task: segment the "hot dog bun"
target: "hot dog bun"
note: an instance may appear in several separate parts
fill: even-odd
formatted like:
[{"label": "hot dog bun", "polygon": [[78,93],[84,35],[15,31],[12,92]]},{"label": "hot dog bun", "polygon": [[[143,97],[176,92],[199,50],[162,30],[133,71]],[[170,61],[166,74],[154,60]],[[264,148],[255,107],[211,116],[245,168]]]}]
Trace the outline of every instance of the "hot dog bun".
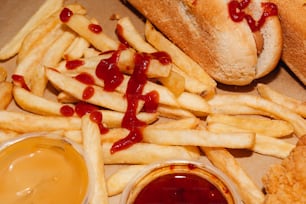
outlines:
[{"label": "hot dog bun", "polygon": [[[255,79],[264,76],[274,69],[280,59],[282,40],[280,23],[277,16],[268,17],[266,22],[257,34],[252,32],[246,21],[239,22],[235,22],[230,18],[228,10],[228,0],[162,0],[156,1],[128,0],[129,3],[139,11],[173,42],[179,47],[188,55],[201,65],[205,70],[209,74],[217,81],[225,84],[236,85],[245,85],[250,83]],[[252,12],[252,16],[259,18],[262,13],[261,0],[253,0],[249,6],[247,12]]]},{"label": "hot dog bun", "polygon": [[271,1],[278,5],[280,18],[283,34],[283,46],[282,59],[292,71],[301,81],[306,86],[306,0],[273,0]]}]

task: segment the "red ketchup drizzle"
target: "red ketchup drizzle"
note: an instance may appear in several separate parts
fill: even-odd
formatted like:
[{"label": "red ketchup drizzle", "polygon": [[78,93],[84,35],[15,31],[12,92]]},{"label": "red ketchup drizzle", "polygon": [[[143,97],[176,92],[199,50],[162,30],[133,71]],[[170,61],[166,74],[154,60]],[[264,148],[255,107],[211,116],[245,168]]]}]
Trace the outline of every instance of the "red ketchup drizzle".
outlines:
[{"label": "red ketchup drizzle", "polygon": [[63,105],[60,109],[61,116],[62,115],[68,117],[73,116],[75,111],[74,110],[73,108],[68,105]]},{"label": "red ketchup drizzle", "polygon": [[66,61],[66,65],[65,65],[68,70],[72,70],[77,68],[83,65],[84,65],[84,61],[80,60],[68,60],[70,61]]},{"label": "red ketchup drizzle", "polygon": [[88,27],[88,29],[94,33],[98,34],[102,32],[103,30],[101,26],[97,24],[89,24]]},{"label": "red ketchup drizzle", "polygon": [[69,20],[73,14],[73,12],[68,8],[63,8],[63,9],[60,14],[60,20],[65,23],[69,21]]},{"label": "red ketchup drizzle", "polygon": [[100,132],[100,134],[104,134],[108,132],[108,129],[104,126],[102,122],[103,116],[101,112],[97,111],[92,111],[94,112],[91,112],[89,117],[91,121],[97,124]]},{"label": "red ketchup drizzle", "polygon": [[211,204],[215,203],[222,204],[226,204],[228,203],[226,199],[219,189],[207,180],[199,176],[194,174],[182,173],[171,173],[159,177],[154,180],[144,187],[137,196],[133,204],[156,203],[181,203],[204,204],[202,203]]},{"label": "red ketchup drizzle", "polygon": [[91,98],[94,94],[95,90],[92,86],[88,86],[83,90],[82,99],[87,100]]},{"label": "red ketchup drizzle", "polygon": [[12,78],[15,84],[19,84],[22,88],[28,91],[30,91],[30,89],[25,82],[24,78],[25,77],[20,75],[14,74],[13,73]]},{"label": "red ketchup drizzle", "polygon": [[124,46],[128,48],[129,46],[130,48],[130,46],[126,39],[124,38],[123,33],[123,27],[121,25],[117,24],[116,29],[115,31],[117,36],[119,40]]},{"label": "red ketchup drizzle", "polygon": [[91,75],[87,73],[83,72],[84,73],[81,73],[76,76],[75,75],[75,79],[82,83],[89,85],[94,85],[95,83],[94,77]]},{"label": "red ketchup drizzle", "polygon": [[[140,121],[137,117],[137,109],[139,101],[145,99],[145,103],[144,108],[146,111],[155,112],[158,106],[158,93],[154,91],[149,93],[150,94],[142,95],[143,89],[147,81],[147,77],[146,73],[150,62],[152,58],[160,59],[160,55],[164,57],[166,55],[156,53],[154,54],[140,53],[136,53],[134,58],[135,64],[134,70],[131,76],[127,86],[126,95],[128,106],[121,125],[122,127],[127,129],[131,132],[124,138],[114,143],[111,149],[111,153],[114,153],[120,150],[127,148],[136,143],[142,141],[142,128],[146,126],[146,122]],[[165,59],[161,59],[162,62]],[[167,61],[170,62],[170,60]]]},{"label": "red ketchup drizzle", "polygon": [[272,3],[263,3],[261,4],[263,8],[263,12],[259,20],[257,21],[250,15],[245,13],[243,10],[248,6],[251,0],[244,0],[240,2],[236,1],[238,0],[233,0],[228,3],[228,8],[229,14],[231,18],[234,22],[240,22],[245,19],[253,33],[259,30],[264,24],[267,18],[271,16],[277,16],[278,14],[278,10],[276,5]]},{"label": "red ketchup drizzle", "polygon": [[75,106],[75,110],[76,114],[80,117],[84,116],[87,113],[91,113],[91,112],[99,110],[99,107],[96,106],[82,101],[80,102],[78,102]]},{"label": "red ketchup drizzle", "polygon": [[117,65],[120,55],[121,50],[118,50],[114,52],[110,58],[101,60],[97,66],[95,73],[98,78],[104,81],[104,90],[107,91],[113,91],[120,85],[124,78],[123,74],[120,71],[118,66]]}]

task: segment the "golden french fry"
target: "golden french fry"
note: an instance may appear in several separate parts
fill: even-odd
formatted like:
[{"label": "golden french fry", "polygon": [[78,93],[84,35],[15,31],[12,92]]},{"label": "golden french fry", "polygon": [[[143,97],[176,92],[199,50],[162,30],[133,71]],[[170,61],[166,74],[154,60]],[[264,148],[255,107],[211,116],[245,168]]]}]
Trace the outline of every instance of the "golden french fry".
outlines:
[{"label": "golden french fry", "polygon": [[108,196],[113,196],[121,193],[128,184],[140,171],[144,169],[146,165],[131,165],[121,168],[112,174],[107,178],[107,182]]},{"label": "golden french fry", "polygon": [[[146,94],[152,91],[157,91],[159,95],[159,103],[162,104],[175,107],[179,107],[180,106],[174,94],[165,87],[155,83],[148,81],[145,85],[143,90],[143,94]],[[69,76],[73,77],[81,73],[86,73],[92,76],[93,76],[96,85],[99,86],[104,87],[104,82],[95,76],[95,69],[84,67],[81,68],[78,68],[73,70],[69,70],[63,71],[59,68],[62,73]],[[125,94],[130,76],[124,74],[124,78],[122,82],[115,90],[119,92]]]},{"label": "golden french fry", "polygon": [[302,117],[306,118],[306,102],[301,101],[296,99],[282,94],[268,86],[264,84],[258,84],[257,86],[257,90],[261,97],[262,97],[273,102],[286,107],[292,111],[296,112],[296,113],[301,115]]},{"label": "golden french fry", "polygon": [[[92,104],[107,108],[121,112],[125,112],[127,107],[127,102],[123,94],[121,94],[117,92],[108,92],[104,91],[101,87],[96,87],[98,86],[91,85],[91,86],[94,90],[94,94],[88,99],[84,101],[86,101]],[[68,93],[72,96],[80,100],[84,100],[83,97],[83,91],[89,86],[87,85],[82,83],[70,77],[64,75],[52,69],[46,69],[46,75],[49,81],[59,89]],[[143,105],[139,105],[137,110],[140,110],[142,106]]]},{"label": "golden french fry", "polygon": [[91,23],[89,19],[82,15],[76,14],[75,14],[70,17],[69,21],[65,22],[65,24],[77,33],[82,37],[91,43],[94,47],[103,52],[106,51],[113,50],[117,50],[119,47],[120,42],[115,41],[108,36],[103,32],[97,33],[95,33],[89,30],[88,27]]},{"label": "golden french fry", "polygon": [[271,119],[266,117],[242,116],[233,116],[221,114],[212,114],[207,117],[207,121],[208,125],[212,123],[221,123],[236,127],[242,129],[244,129],[257,134],[261,134],[273,137],[278,137],[287,136],[293,133],[293,128],[291,124],[285,121],[281,120]]},{"label": "golden french fry", "polygon": [[87,58],[99,56],[101,53],[101,52],[92,47],[88,47],[84,49],[83,54],[84,58]]},{"label": "golden french fry", "polygon": [[147,21],[145,25],[145,35],[147,40],[155,47],[159,50],[164,51],[166,51],[170,55],[177,67],[194,78],[198,80],[208,86],[206,94],[211,95],[213,95],[215,91],[216,85],[216,83],[199,65],[183,52],[176,46],[155,29],[151,23]]},{"label": "golden french fry", "polygon": [[46,88],[48,80],[45,74],[45,70],[44,67],[53,67],[57,65],[60,61],[62,57],[65,50],[69,45],[75,37],[75,34],[69,31],[65,31],[59,38],[55,40],[55,42],[51,45],[47,51],[43,56],[41,64],[38,65],[35,80],[32,81],[32,87],[31,91],[36,94],[42,96]]},{"label": "golden french fry", "polygon": [[190,117],[192,118],[186,118],[175,120],[167,120],[159,123],[155,123],[149,126],[149,127],[165,129],[193,129],[197,127],[198,124],[199,126],[200,119],[195,117]]},{"label": "golden french fry", "polygon": [[283,106],[262,98],[258,96],[245,94],[217,94],[218,100],[222,100],[227,101],[232,104],[238,102],[265,112],[269,113],[273,117],[282,119],[288,122],[293,126],[295,134],[299,137],[305,134],[306,134],[306,120],[299,115],[292,111],[284,107]]},{"label": "golden french fry", "polygon": [[85,49],[89,47],[90,45],[90,44],[87,40],[83,38],[78,36],[79,37],[76,37],[69,47],[66,49],[64,55],[63,54],[64,59],[69,60],[79,59],[79,58],[83,57]]},{"label": "golden french fry", "polygon": [[181,130],[165,129],[148,127],[143,130],[143,137],[144,141],[151,143],[163,145],[170,145],[197,146],[218,147],[235,148],[239,149],[243,148],[247,149],[253,147],[255,140],[255,133],[215,133],[204,130]]},{"label": "golden french fry", "polygon": [[217,96],[213,98],[215,99],[208,100],[208,104],[210,105],[212,114],[218,114],[237,115],[254,115],[271,116],[271,114],[254,108],[244,105],[246,104],[236,103],[228,103],[225,101],[221,103],[223,104],[215,104],[215,100],[219,96]]},{"label": "golden french fry", "polygon": [[43,116],[27,113],[19,112],[5,111],[1,110],[0,113],[0,129],[10,130],[22,133],[35,132],[44,131],[67,130],[79,130],[81,127],[81,119],[77,117],[72,117],[50,116]]},{"label": "golden french fry", "polygon": [[166,87],[177,97],[178,97],[184,92],[185,88],[185,79],[181,75],[174,71],[171,71],[167,77],[159,77],[158,80]]},{"label": "golden french fry", "polygon": [[[280,139],[274,138],[270,136],[260,134],[256,134],[256,137],[254,145],[250,149],[255,152],[262,154],[276,157],[280,158],[284,158],[289,155],[289,154],[294,147],[295,145],[289,143],[285,141]],[[208,130],[213,132],[220,133],[250,132],[247,130],[221,123],[211,123],[213,124],[208,124]]]},{"label": "golden french fry", "polygon": [[89,162],[90,168],[92,170],[90,176],[94,180],[93,185],[91,193],[89,199],[89,203],[93,204],[108,203],[108,198],[106,184],[104,164],[103,154],[103,150],[101,146],[100,132],[99,128],[97,124],[91,121],[89,114],[82,117],[82,128],[83,145],[85,154]]},{"label": "golden french fry", "polygon": [[16,86],[13,89],[13,93],[15,101],[23,110],[41,115],[56,115],[61,116],[60,110],[63,106],[63,104],[49,100],[43,97],[35,95],[35,94],[20,87]]},{"label": "golden french fry", "polygon": [[244,170],[236,159],[225,149],[221,148],[217,148],[201,147],[207,157],[211,162],[231,179],[235,183],[244,203],[253,204],[263,203],[264,195],[261,190]]},{"label": "golden french fry", "polygon": [[170,146],[159,145],[155,144],[141,143],[137,143],[126,149],[111,154],[110,150],[113,143],[103,143],[103,150],[104,160],[105,164],[148,164],[154,162],[165,160],[176,159],[197,159],[200,157],[200,153],[197,147]]},{"label": "golden french fry", "polygon": [[210,107],[205,99],[202,97],[193,93],[185,92],[184,92],[177,98],[178,102],[182,108],[188,110],[192,112],[197,116],[204,116],[208,115],[209,112],[210,114]]},{"label": "golden french fry", "polygon": [[157,110],[160,115],[161,116],[167,118],[177,119],[184,118],[195,117],[195,115],[189,111],[187,110],[182,109],[164,105],[159,105]]},{"label": "golden french fry", "polygon": [[4,82],[6,80],[7,76],[7,72],[5,68],[0,66],[0,82]]},{"label": "golden french fry", "polygon": [[13,96],[12,97],[13,84],[11,82],[3,81],[4,82],[0,82],[0,110],[6,109],[12,100]]},{"label": "golden french fry", "polygon": [[63,0],[46,0],[35,13],[26,23],[20,30],[12,39],[12,40],[8,42],[5,46],[1,48],[0,53],[0,60],[4,60],[9,58],[15,55],[19,50],[24,39],[26,35],[30,32],[42,22],[50,16],[55,12],[62,7],[63,3]]},{"label": "golden french fry", "polygon": [[57,101],[61,103],[76,103],[80,101],[81,100],[79,100],[65,92],[61,91],[63,92],[60,92],[57,96]]},{"label": "golden french fry", "polygon": [[0,130],[0,143],[4,142],[17,137],[19,136],[19,133],[18,133],[14,131],[4,130]]},{"label": "golden french fry", "polygon": [[[40,64],[41,66],[42,59],[44,55],[48,49],[52,44],[63,32],[64,31],[60,29],[61,25],[59,20],[54,16],[53,16],[48,20],[52,21],[52,25],[54,22],[54,27],[52,27],[52,30],[46,34],[42,40],[32,49],[31,49],[27,55],[23,60],[18,63],[14,73],[16,75],[22,76],[24,79],[25,83],[29,88],[31,91],[33,88],[33,93],[40,95],[42,95],[42,93],[36,93],[35,90],[36,87],[34,85],[36,80],[41,80],[43,76],[39,74],[44,71],[42,70]],[[15,86],[16,85],[20,85],[18,81],[14,81]]]}]

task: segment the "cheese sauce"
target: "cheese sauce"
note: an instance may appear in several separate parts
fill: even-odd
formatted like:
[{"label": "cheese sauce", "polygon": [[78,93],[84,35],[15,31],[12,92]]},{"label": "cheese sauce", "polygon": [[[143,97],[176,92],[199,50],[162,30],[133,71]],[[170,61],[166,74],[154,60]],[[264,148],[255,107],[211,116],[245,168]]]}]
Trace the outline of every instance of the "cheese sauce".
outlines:
[{"label": "cheese sauce", "polygon": [[61,204],[81,204],[85,199],[87,192],[89,183],[87,167],[84,158],[73,148],[71,144],[64,140],[41,137],[29,137],[4,148],[0,153],[0,176],[1,180],[0,185],[0,197],[1,203],[5,203],[42,204],[54,203]]}]

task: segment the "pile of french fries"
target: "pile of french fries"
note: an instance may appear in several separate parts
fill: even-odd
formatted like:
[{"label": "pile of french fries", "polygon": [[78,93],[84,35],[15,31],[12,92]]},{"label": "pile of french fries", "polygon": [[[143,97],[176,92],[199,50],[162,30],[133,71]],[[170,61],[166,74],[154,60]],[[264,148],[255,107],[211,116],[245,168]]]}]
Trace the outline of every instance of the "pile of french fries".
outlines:
[{"label": "pile of french fries", "polygon": [[[218,94],[216,88],[216,82],[196,63],[166,38],[147,21],[145,25],[145,36],[141,35],[127,16],[117,20],[117,29],[121,28],[120,37],[127,41],[129,48],[122,51],[117,64],[124,76],[123,82],[112,92],[103,90],[104,82],[96,77],[95,70],[99,62],[110,57],[112,50],[117,50],[121,42],[108,36],[105,32],[93,33],[88,28],[89,24],[100,24],[96,19],[89,17],[85,8],[77,3],[65,5],[63,0],[47,0],[27,22],[17,35],[0,50],[0,60],[7,60],[16,55],[16,64],[11,83],[4,68],[0,68],[0,138],[2,142],[29,132],[54,132],[82,144],[93,171],[94,184],[93,192],[90,196],[90,203],[108,203],[108,197],[120,194],[133,176],[150,163],[170,159],[187,159],[196,160],[204,155],[217,167],[233,180],[246,204],[259,203],[264,200],[264,194],[243,169],[235,158],[227,149],[246,149],[261,154],[281,158],[286,157],[295,146],[282,138],[294,136],[299,137],[306,134],[306,104],[277,92],[264,84],[257,84],[258,95],[236,93],[228,94]],[[155,59],[151,61],[146,75],[149,79],[144,88],[144,94],[154,90],[159,94],[159,105],[156,113],[141,112],[141,102],[137,117],[148,125],[142,130],[143,140],[126,149],[111,154],[110,149],[113,143],[125,137],[130,131],[121,127],[121,122],[127,107],[125,92],[134,64],[134,55],[138,52],[152,53],[165,50],[171,57],[172,63],[165,66]],[[98,126],[90,120],[88,114],[80,117],[74,113],[68,117],[63,115],[61,111],[64,106],[74,109],[76,103],[81,101],[99,107],[103,117],[103,124],[110,130],[101,136]],[[82,94],[87,85],[77,80],[77,76],[85,73],[94,77],[93,96],[85,100]],[[108,177],[105,176],[105,165],[129,164]],[[64,8],[68,8],[74,13],[67,22],[63,23],[58,16]],[[13,100],[19,106],[21,111],[10,111],[6,109]],[[82,62],[74,69],[67,69],[67,63],[77,63]]]}]

